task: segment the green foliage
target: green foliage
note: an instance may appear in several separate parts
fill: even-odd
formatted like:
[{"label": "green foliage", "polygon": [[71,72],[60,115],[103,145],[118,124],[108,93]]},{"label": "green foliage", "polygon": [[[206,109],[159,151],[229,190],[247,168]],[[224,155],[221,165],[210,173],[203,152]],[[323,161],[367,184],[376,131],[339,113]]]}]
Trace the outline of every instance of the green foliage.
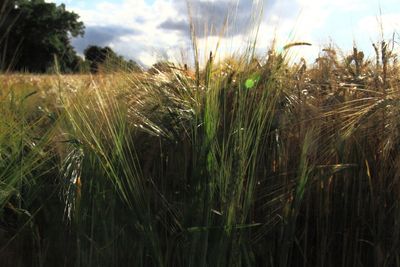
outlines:
[{"label": "green foliage", "polygon": [[111,48],[107,47],[102,48],[98,46],[90,46],[86,48],[84,52],[85,58],[90,64],[90,68],[92,72],[98,72],[100,65],[105,63],[106,59],[112,57],[116,57],[115,53]]},{"label": "green foliage", "polygon": [[141,69],[137,63],[132,60],[126,60],[121,56],[116,53],[109,47],[101,47],[93,45],[87,47],[84,51],[85,58],[90,66],[90,71],[93,73],[97,73],[102,68],[106,71],[112,71],[121,70],[130,71],[134,72],[141,71]]},{"label": "green foliage", "polygon": [[24,0],[8,0],[5,5],[7,12],[3,18],[0,27],[0,35],[2,39],[0,43],[0,51],[2,51],[2,70],[38,72],[45,72],[50,70],[53,66],[55,56],[58,61],[60,70],[64,72],[69,72],[79,70],[79,58],[70,43],[70,38],[84,34],[84,24],[78,20],[79,16],[72,12],[66,10],[64,4],[58,5],[52,3],[48,3],[43,0],[28,1]]}]

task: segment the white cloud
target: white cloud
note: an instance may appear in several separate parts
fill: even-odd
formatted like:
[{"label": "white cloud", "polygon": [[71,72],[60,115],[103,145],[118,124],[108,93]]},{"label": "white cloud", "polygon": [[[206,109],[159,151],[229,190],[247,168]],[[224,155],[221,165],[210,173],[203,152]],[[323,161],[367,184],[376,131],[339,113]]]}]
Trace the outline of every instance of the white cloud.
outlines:
[{"label": "white cloud", "polygon": [[[87,27],[87,33],[99,26],[103,26],[103,30],[109,27],[110,33],[105,35],[114,34],[117,38],[101,39],[110,45],[112,43],[115,50],[125,56],[136,59],[146,65],[151,65],[161,58],[166,57],[179,60],[183,52],[190,59],[190,40],[183,24],[175,23],[186,21],[188,16],[185,5],[183,0],[156,0],[150,5],[144,0],[125,0],[118,4],[111,1],[100,1],[90,5],[77,0],[66,5],[73,11],[79,14]],[[379,32],[376,16],[379,12],[379,4],[378,0],[274,0],[257,0],[265,3],[265,15],[259,29],[258,41],[259,51],[266,51],[275,37],[278,49],[293,41],[304,41],[312,43],[313,47],[296,47],[291,49],[291,54],[304,57],[310,60],[317,56],[321,44],[327,43],[330,37],[342,44],[352,45],[352,36],[366,44],[366,33],[370,38],[375,39]],[[391,33],[400,26],[400,7],[396,9],[398,0],[386,0],[381,6],[383,14],[382,18],[385,32]],[[239,33],[220,40],[220,56],[236,52],[246,47],[248,38],[240,28]],[[219,37],[199,38],[199,49],[203,54],[204,59],[209,51],[214,49]],[[228,2],[236,4],[236,0],[206,0],[217,10],[223,6]],[[245,4],[253,5],[257,1],[241,0]],[[197,14],[207,19],[208,14]],[[221,1],[225,1],[224,5],[218,5]],[[242,7],[236,12],[244,12]],[[163,22],[166,28],[159,27]],[[253,16],[257,10],[255,10],[249,15]],[[189,0],[193,3],[201,0]],[[235,28],[244,26],[240,24]],[[222,18],[226,14],[220,14]]]},{"label": "white cloud", "polygon": [[[375,38],[380,36],[376,36],[376,34],[382,34],[378,31],[382,26],[382,28],[384,32],[383,33],[387,35],[392,35],[392,34],[400,29],[400,13],[393,13],[391,14],[387,14],[380,16],[368,16],[361,19],[360,20],[357,25],[359,30],[364,33],[370,34],[372,35],[368,37]],[[376,29],[375,31],[371,31],[371,29]]]},{"label": "white cloud", "polygon": [[[86,26],[88,31],[94,27],[111,25],[115,28],[120,27],[125,29],[140,30],[140,35],[136,32],[131,34],[126,34],[117,39],[112,41],[116,51],[128,57],[137,59],[146,65],[152,65],[158,58],[153,55],[157,51],[162,54],[172,47],[177,47],[186,43],[178,33],[162,31],[157,26],[171,16],[175,18],[180,16],[170,1],[162,0],[157,0],[151,5],[146,4],[145,0],[126,0],[121,4],[117,4],[109,2],[100,2],[96,4],[90,10],[82,7],[72,7],[71,10],[79,14]],[[146,50],[146,52],[140,51],[141,50]]]}]

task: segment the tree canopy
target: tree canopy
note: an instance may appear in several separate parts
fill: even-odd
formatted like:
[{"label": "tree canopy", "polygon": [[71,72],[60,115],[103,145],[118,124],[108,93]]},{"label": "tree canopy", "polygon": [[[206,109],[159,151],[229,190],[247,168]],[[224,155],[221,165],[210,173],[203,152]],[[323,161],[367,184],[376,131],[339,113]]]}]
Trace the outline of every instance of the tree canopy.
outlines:
[{"label": "tree canopy", "polygon": [[105,63],[105,61],[109,58],[113,58],[117,57],[116,53],[110,48],[109,47],[105,47],[103,48],[98,46],[92,45],[86,48],[84,52],[85,58],[86,60],[90,62],[90,68],[91,72],[98,72],[99,68],[100,65]]},{"label": "tree canopy", "polygon": [[95,45],[91,45],[86,48],[84,52],[85,57],[86,61],[88,61],[90,65],[90,71],[94,73],[98,72],[101,66],[104,66],[110,69],[125,69],[131,71],[141,71],[141,70],[138,64],[132,60],[126,60],[120,55],[115,52],[109,47],[100,47]]},{"label": "tree canopy", "polygon": [[1,68],[11,70],[37,72],[45,72],[54,65],[56,57],[60,70],[65,72],[76,71],[81,62],[70,42],[71,37],[83,36],[84,32],[84,24],[79,20],[79,16],[73,12],[67,11],[64,4],[58,5],[52,3],[48,3],[43,0],[5,0],[0,8],[0,50]]}]

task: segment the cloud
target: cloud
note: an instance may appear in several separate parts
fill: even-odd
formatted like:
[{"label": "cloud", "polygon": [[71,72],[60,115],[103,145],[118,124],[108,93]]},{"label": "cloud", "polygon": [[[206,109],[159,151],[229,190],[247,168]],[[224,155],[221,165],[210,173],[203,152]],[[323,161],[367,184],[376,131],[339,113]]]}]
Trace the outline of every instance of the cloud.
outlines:
[{"label": "cloud", "polygon": [[[400,26],[400,13],[390,13],[380,16],[367,16],[360,19],[357,26],[360,31],[366,33],[371,34],[370,30],[373,29],[378,29],[382,28],[384,32],[383,33],[383,34],[392,35],[394,31],[395,32],[399,30]],[[378,32],[374,31],[376,32],[372,32],[376,35],[380,33]],[[377,36],[368,36],[371,37],[379,37]]]},{"label": "cloud", "polygon": [[[84,2],[74,1],[67,5],[68,9],[79,14],[87,28],[85,38],[73,39],[73,44],[80,53],[90,44],[110,46],[118,53],[141,62],[146,65],[150,65],[161,59],[180,60],[181,54],[185,54],[188,59],[192,58],[191,53],[191,45],[187,1],[181,0],[153,0],[151,4],[148,0],[120,0],[119,2],[101,1]],[[232,46],[234,51],[238,46],[246,43],[246,36],[252,30],[251,21],[258,13],[258,5],[263,3],[269,11],[280,2],[288,0],[188,0],[191,6],[191,18],[196,26],[196,32],[199,39],[199,50],[207,50],[207,46],[215,46],[216,38],[224,27],[227,17],[229,26],[220,40],[221,45],[224,49]]]},{"label": "cloud", "polygon": [[[174,0],[120,0],[116,1],[74,0],[67,4],[67,8],[79,14],[87,27],[86,36],[82,39],[76,39],[72,42],[80,53],[88,44],[109,45],[117,52],[129,58],[137,60],[148,66],[158,60],[167,58],[179,60],[182,52],[190,59],[191,47],[189,21],[194,22],[200,52],[205,56],[219,44],[221,54],[235,53],[248,46],[258,25],[255,18],[261,18],[256,51],[267,51],[275,37],[278,49],[293,41],[305,41],[313,43],[313,47],[297,47],[292,49],[300,54],[313,59],[318,52],[319,45],[328,43],[331,38],[342,46],[347,45],[352,46],[352,36],[369,34],[370,35],[378,34],[379,29],[376,25],[375,17],[379,12],[379,6],[376,0],[335,0]],[[390,18],[385,19],[385,32],[391,31],[394,24],[397,28],[399,18],[395,15],[400,13],[400,6],[395,4],[397,0],[386,0],[380,5],[384,14],[392,13]],[[224,34],[220,37],[221,30],[225,29]],[[188,2],[190,7],[190,13],[188,13]],[[224,28],[227,19],[228,27]],[[363,42],[368,38],[363,37]]]},{"label": "cloud", "polygon": [[159,25],[159,28],[162,29],[176,31],[183,33],[188,33],[190,29],[188,21],[184,20],[174,20],[170,18],[169,18],[163,22]]},{"label": "cloud", "polygon": [[264,1],[243,0],[239,1],[217,0],[212,1],[200,0],[193,0],[188,2],[188,6],[185,1],[175,0],[173,2],[179,14],[186,14],[190,12],[185,18],[185,19],[170,17],[163,21],[159,26],[160,29],[179,32],[183,35],[187,35],[190,23],[194,26],[197,37],[201,38],[205,37],[220,36],[222,32],[223,37],[230,37],[247,34],[249,32],[249,28],[253,26],[252,22],[259,16],[258,11],[264,3],[265,8],[272,8],[277,2],[276,0],[272,1],[262,0]]},{"label": "cloud", "polygon": [[87,46],[92,45],[105,46],[109,46],[114,42],[119,41],[122,37],[127,36],[133,36],[141,34],[141,31],[136,29],[115,25],[109,25],[105,26],[86,26],[85,33],[84,37],[74,38],[72,41],[73,46],[75,47],[78,53],[83,53],[83,51]]}]

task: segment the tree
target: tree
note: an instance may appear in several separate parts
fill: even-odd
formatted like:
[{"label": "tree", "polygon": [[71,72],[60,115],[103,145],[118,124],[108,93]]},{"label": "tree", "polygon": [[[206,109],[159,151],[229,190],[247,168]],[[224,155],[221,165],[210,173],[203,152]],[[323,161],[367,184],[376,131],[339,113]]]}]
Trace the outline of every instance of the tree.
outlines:
[{"label": "tree", "polygon": [[91,72],[95,73],[99,71],[99,66],[105,63],[106,59],[112,57],[116,57],[115,53],[112,49],[108,47],[104,47],[104,48],[98,46],[92,45],[93,46],[88,46],[84,51],[85,58],[88,62],[89,60],[90,68]]},{"label": "tree", "polygon": [[79,16],[75,13],[67,11],[64,4],[58,5],[51,3],[47,3],[43,0],[8,0],[4,6],[7,13],[3,14],[2,23],[0,23],[0,38],[4,38],[0,42],[0,51],[3,55],[2,61],[3,63],[2,67],[11,70],[37,72],[45,72],[53,66],[56,57],[58,62],[60,69],[67,72],[76,71],[79,67],[80,60],[70,42],[70,38],[84,35],[84,27],[83,23],[79,21]]},{"label": "tree", "polygon": [[91,72],[96,73],[98,72],[101,66],[106,66],[110,70],[118,70],[141,71],[140,67],[135,61],[131,60],[126,60],[115,52],[109,47],[101,47],[92,45],[87,47],[84,51],[85,58],[89,63]]}]

